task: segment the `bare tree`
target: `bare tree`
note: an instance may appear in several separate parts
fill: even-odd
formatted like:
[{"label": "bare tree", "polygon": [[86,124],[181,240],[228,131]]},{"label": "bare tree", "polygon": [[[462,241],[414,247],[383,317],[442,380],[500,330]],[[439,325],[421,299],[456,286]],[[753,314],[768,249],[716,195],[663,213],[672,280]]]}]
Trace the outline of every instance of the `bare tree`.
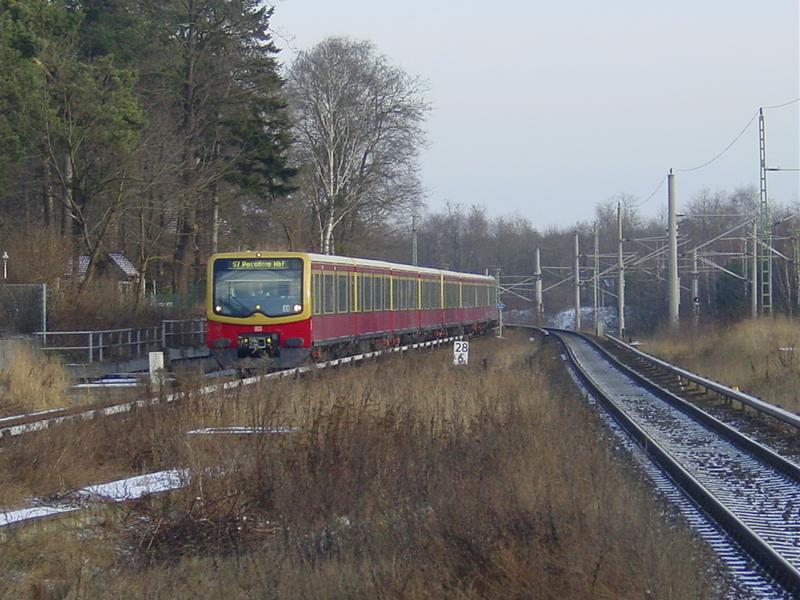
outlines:
[{"label": "bare tree", "polygon": [[330,37],[308,51],[301,53],[289,73],[288,86],[295,114],[298,161],[309,171],[308,184],[303,191],[310,205],[318,232],[319,248],[326,253],[333,253],[336,228],[345,221],[356,217],[363,222],[383,219],[387,214],[411,208],[421,197],[417,158],[425,139],[420,125],[430,107],[423,96],[425,89],[423,82],[389,63],[387,58],[379,54],[371,43]]}]

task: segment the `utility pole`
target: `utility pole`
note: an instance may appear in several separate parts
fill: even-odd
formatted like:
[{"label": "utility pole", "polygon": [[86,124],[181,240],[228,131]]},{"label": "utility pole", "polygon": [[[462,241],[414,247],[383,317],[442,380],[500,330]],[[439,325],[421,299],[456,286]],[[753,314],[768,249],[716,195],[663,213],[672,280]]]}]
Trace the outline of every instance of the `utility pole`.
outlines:
[{"label": "utility pole", "polygon": [[700,310],[699,287],[698,259],[697,256],[697,251],[695,248],[692,252],[692,282],[691,289],[693,313],[693,326],[695,330],[699,327]]},{"label": "utility pole", "polygon": [[599,281],[599,231],[597,222],[595,222],[593,227],[594,239],[593,291],[593,314],[594,332],[596,336],[600,336],[600,321],[598,297]]},{"label": "utility pole", "polygon": [[412,239],[412,265],[417,266],[418,264],[418,247],[417,224],[417,216],[415,212],[412,216],[412,225],[411,229]]},{"label": "utility pole", "polygon": [[623,219],[621,201],[618,205],[618,261],[618,283],[617,287],[618,303],[618,331],[620,338],[624,339],[626,330],[625,321],[625,271],[623,251]]},{"label": "utility pole", "polygon": [[752,239],[751,272],[751,319],[758,319],[758,302],[759,288],[758,265],[758,219],[754,217],[753,222]]},{"label": "utility pole", "polygon": [[534,276],[535,282],[535,297],[536,315],[537,323],[542,324],[544,315],[543,296],[543,287],[541,265],[540,249],[537,247],[535,251],[535,272]]},{"label": "utility pole", "polygon": [[759,144],[760,166],[760,207],[762,244],[760,245],[759,252],[761,256],[760,265],[760,289],[762,314],[768,315],[772,313],[772,231],[768,201],[767,188],[766,148],[765,139],[765,126],[763,108],[759,108]]},{"label": "utility pole", "polygon": [[680,282],[678,274],[678,237],[676,200],[675,185],[675,177],[671,168],[668,177],[668,229],[669,251],[669,270],[668,283],[669,305],[669,314],[670,328],[675,332],[679,327]]},{"label": "utility pole", "polygon": [[575,231],[574,248],[575,256],[574,260],[575,302],[575,331],[581,330],[581,302],[580,279],[580,259],[579,236],[578,231]]}]

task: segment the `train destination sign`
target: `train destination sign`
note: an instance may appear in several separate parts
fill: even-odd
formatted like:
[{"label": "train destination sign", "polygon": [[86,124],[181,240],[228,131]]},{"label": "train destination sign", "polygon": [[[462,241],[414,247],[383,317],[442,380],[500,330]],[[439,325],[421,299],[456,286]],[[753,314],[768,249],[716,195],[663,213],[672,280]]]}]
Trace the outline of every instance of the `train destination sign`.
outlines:
[{"label": "train destination sign", "polygon": [[258,259],[256,260],[234,260],[230,261],[230,268],[233,270],[260,270],[264,269],[271,270],[282,270],[290,268],[289,261],[285,260],[274,260]]},{"label": "train destination sign", "polygon": [[455,341],[453,348],[453,365],[467,365],[469,356],[469,341]]}]

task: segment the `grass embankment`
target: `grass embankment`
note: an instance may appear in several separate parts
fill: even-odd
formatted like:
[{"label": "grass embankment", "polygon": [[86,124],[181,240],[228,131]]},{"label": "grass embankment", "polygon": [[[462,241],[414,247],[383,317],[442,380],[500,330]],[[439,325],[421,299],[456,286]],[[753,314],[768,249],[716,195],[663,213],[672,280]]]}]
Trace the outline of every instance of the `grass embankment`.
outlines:
[{"label": "grass embankment", "polygon": [[[57,487],[58,471],[68,469],[70,481],[95,477],[97,469],[149,471],[176,466],[189,466],[195,475],[188,488],[104,512],[90,527],[22,529],[0,545],[0,585],[5,597],[234,598],[707,598],[714,595],[708,575],[710,561],[684,528],[672,522],[614,448],[596,414],[579,398],[564,373],[554,345],[533,346],[522,336],[504,342],[490,338],[473,344],[470,367],[453,367],[448,352],[419,353],[242,391],[237,401],[205,402],[136,415],[126,420],[89,422],[32,442],[16,442],[0,455],[6,479],[27,481],[26,465],[40,471],[42,482],[25,484],[28,488]],[[226,425],[298,428],[294,434],[186,437],[189,427]],[[17,470],[9,462],[9,454],[20,460]]]},{"label": "grass embankment", "polygon": [[58,357],[49,356],[37,351],[27,343],[22,341],[8,342],[4,367],[0,372],[0,416],[7,416],[65,406],[69,404],[67,391],[71,382],[69,376]]},{"label": "grass embankment", "polygon": [[800,322],[780,317],[744,321],[725,327],[706,328],[694,333],[675,335],[665,333],[647,340],[642,349],[690,370],[750,393],[793,412],[800,412]]}]

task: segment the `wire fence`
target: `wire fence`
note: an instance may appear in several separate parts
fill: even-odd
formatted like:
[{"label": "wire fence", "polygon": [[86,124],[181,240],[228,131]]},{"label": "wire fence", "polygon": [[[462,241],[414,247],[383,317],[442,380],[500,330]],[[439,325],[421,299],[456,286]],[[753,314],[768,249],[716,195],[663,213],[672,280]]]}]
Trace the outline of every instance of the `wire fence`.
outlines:
[{"label": "wire fence", "polygon": [[47,284],[0,284],[0,337],[5,337],[17,335],[29,335],[35,332],[47,332]]}]

